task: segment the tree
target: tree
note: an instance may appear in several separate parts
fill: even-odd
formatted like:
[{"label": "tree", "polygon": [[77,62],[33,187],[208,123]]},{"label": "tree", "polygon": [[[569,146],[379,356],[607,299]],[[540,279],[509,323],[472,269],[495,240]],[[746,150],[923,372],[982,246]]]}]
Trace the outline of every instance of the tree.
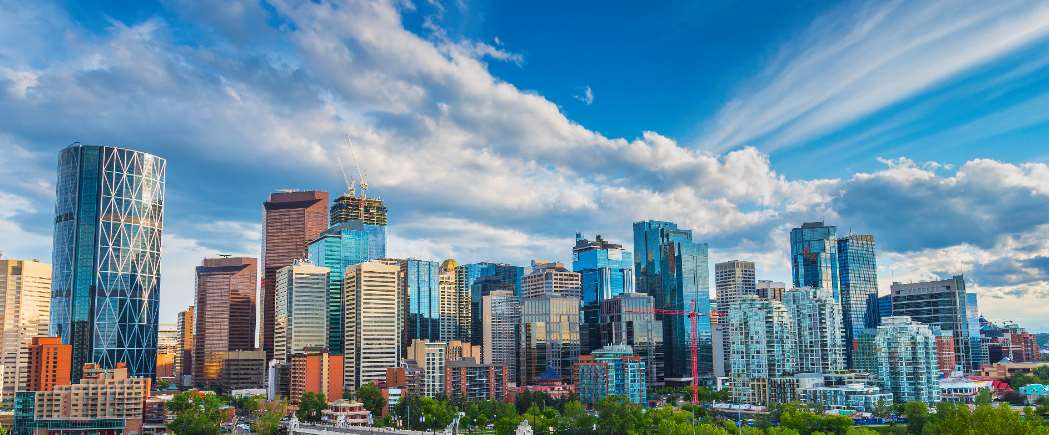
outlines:
[{"label": "tree", "polygon": [[1042,414],[1049,414],[1049,396],[1043,396],[1038,399],[1036,403],[1037,408],[1036,409],[1037,413]]},{"label": "tree", "polygon": [[594,407],[600,417],[598,421],[598,430],[602,433],[629,433],[635,428],[639,427],[642,419],[642,410],[640,406],[631,403],[621,396],[610,396],[598,402]]},{"label": "tree", "polygon": [[327,399],[323,393],[306,392],[302,394],[296,414],[296,416],[300,421],[307,422],[317,422],[321,421],[322,411],[327,408]]},{"label": "tree", "polygon": [[220,433],[220,426],[226,415],[223,409],[224,403],[216,394],[196,391],[187,391],[176,395],[167,403],[167,407],[175,416],[174,420],[166,426],[174,432],[181,435],[211,435]]},{"label": "tree", "polygon": [[281,428],[281,420],[287,413],[287,403],[282,400],[260,402],[259,416],[252,425],[252,430],[255,434],[262,435],[275,435]]},{"label": "tree", "polygon": [[359,401],[363,404],[364,408],[370,411],[374,417],[382,414],[386,404],[386,400],[383,396],[380,389],[373,383],[368,383],[363,385],[358,389],[356,394]]},{"label": "tree", "polygon": [[908,419],[909,423],[908,427],[911,433],[918,434],[922,434],[924,426],[925,426],[929,419],[929,412],[928,407],[924,402],[918,401],[909,401],[904,406],[903,415]]},{"label": "tree", "polygon": [[984,404],[988,405],[992,404],[992,399],[993,401],[992,395],[989,389],[980,389],[977,394],[974,402],[978,405],[984,405]]},{"label": "tree", "polygon": [[231,405],[235,407],[238,414],[245,415],[251,415],[258,411],[260,406],[260,402],[265,400],[265,396],[244,396],[242,397],[231,399]]},{"label": "tree", "polygon": [[875,405],[872,413],[875,417],[884,419],[889,417],[892,412],[892,408],[891,404],[884,400],[879,400]]}]

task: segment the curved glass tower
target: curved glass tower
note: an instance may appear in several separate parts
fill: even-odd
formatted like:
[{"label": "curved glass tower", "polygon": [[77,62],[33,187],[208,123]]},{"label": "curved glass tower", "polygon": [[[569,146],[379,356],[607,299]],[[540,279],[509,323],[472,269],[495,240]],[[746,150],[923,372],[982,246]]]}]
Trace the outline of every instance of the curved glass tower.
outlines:
[{"label": "curved glass tower", "polygon": [[94,362],[111,369],[119,362],[126,363],[131,376],[155,377],[160,271],[160,259],[166,161],[154,155],[116,147],[74,144],[62,150],[59,156],[53,252],[53,277],[50,333],[73,347],[73,378],[79,380],[83,363]]}]

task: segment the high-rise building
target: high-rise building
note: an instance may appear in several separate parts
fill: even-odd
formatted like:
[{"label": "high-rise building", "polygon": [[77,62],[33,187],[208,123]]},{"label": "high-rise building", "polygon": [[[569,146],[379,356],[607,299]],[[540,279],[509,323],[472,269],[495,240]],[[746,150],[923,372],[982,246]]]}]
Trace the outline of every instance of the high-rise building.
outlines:
[{"label": "high-rise building", "polygon": [[647,385],[646,364],[641,358],[633,354],[631,347],[626,345],[617,345],[595,349],[591,355],[580,356],[573,368],[574,383],[579,399],[590,406],[610,396],[620,396],[635,404],[643,405],[647,404]]},{"label": "high-rise building", "polygon": [[[838,268],[841,305],[845,330],[845,341],[851,350],[853,341],[865,328],[872,327],[869,320],[877,311],[876,299],[878,291],[877,271],[875,251],[875,241],[872,235],[850,235],[837,239]],[[846,351],[846,362],[849,368],[855,368],[851,351]]]},{"label": "high-rise building", "polygon": [[[334,223],[315,240],[310,242],[307,249],[310,262],[330,269],[327,313],[328,321],[328,347],[330,354],[342,355],[344,317],[341,310],[343,274],[347,267],[366,261],[380,259],[386,257],[385,225],[368,224],[356,219]],[[385,212],[383,212],[383,222],[385,222]]]},{"label": "high-rise building", "polygon": [[793,286],[797,288],[805,287],[830,289],[836,301],[840,301],[839,284],[839,268],[836,233],[836,226],[825,226],[823,222],[805,222],[801,227],[792,229],[790,236]]},{"label": "high-rise building", "polygon": [[886,295],[878,296],[877,300],[878,310],[878,318],[876,323],[870,326],[873,328],[881,324],[879,319],[893,316],[892,296],[893,295],[890,294]]},{"label": "high-rise building", "polygon": [[730,345],[730,364],[729,371],[731,398],[734,403],[745,403],[763,406],[781,400],[774,385],[778,379],[791,376],[797,372],[798,362],[796,332],[788,310],[784,303],[774,300],[762,300],[752,295],[743,297],[729,308],[727,319]]},{"label": "high-rise building", "polygon": [[784,294],[783,303],[786,308],[794,325],[796,341],[795,349],[798,365],[796,370],[800,373],[830,373],[846,369],[844,329],[842,323],[842,306],[835,302],[829,289],[802,288],[789,290]]},{"label": "high-rise building", "polygon": [[608,242],[598,234],[593,241],[587,240],[577,233],[573,254],[572,270],[580,275],[583,310],[582,340],[583,352],[588,353],[592,350],[602,347],[600,324],[602,302],[625,292],[633,292],[634,283],[632,254],[628,251],[623,250],[621,245]]},{"label": "high-rise building", "polygon": [[603,346],[618,345],[630,345],[633,351],[645,364],[648,385],[662,386],[664,374],[664,347],[662,322],[655,319],[653,297],[642,293],[628,292],[611,298],[602,302],[600,327],[601,331],[601,342]]},{"label": "high-rise building", "polygon": [[164,201],[166,161],[151,154],[114,147],[74,144],[62,150],[59,156],[55,214],[50,335],[62,337],[63,342],[73,346],[73,380],[80,379],[80,369],[85,363],[94,362],[105,368],[114,368],[118,362],[125,362],[131,376],[153,377],[155,368]]},{"label": "high-rise building", "polygon": [[179,386],[187,386],[191,385],[191,375],[193,370],[194,336],[193,332],[194,326],[194,305],[185,310],[178,313],[178,318],[177,323],[180,354],[175,363],[176,381]]},{"label": "high-rise building", "polygon": [[344,385],[346,391],[354,391],[362,385],[371,382],[380,382],[386,378],[386,368],[398,367],[401,359],[401,345],[400,341],[402,326],[398,322],[399,301],[404,297],[400,293],[403,278],[399,261],[368,261],[350,267],[346,270],[344,280],[345,341],[344,348],[345,354]]},{"label": "high-rise building", "polygon": [[24,389],[28,391],[51,391],[56,385],[69,385],[71,381],[71,362],[72,346],[62,343],[59,337],[33,337],[29,351],[28,372],[28,381]]},{"label": "high-rise building", "polygon": [[543,260],[533,260],[530,271],[522,278],[522,290],[525,298],[543,296],[570,297],[581,298],[581,285],[580,274],[568,270],[562,263]]},{"label": "high-rise building", "polygon": [[327,327],[327,305],[329,268],[315,265],[303,260],[296,260],[293,264],[280,269],[276,276],[277,282],[275,298],[274,337],[274,358],[281,361],[290,361],[290,357],[293,353],[315,348],[325,348],[328,342]]},{"label": "high-rise building", "polygon": [[957,275],[949,279],[934,281],[902,284],[894,282],[891,287],[892,309],[894,316],[907,316],[912,320],[927,325],[936,326],[945,331],[952,331],[955,338],[956,362],[965,371],[979,371],[980,359],[973,359],[973,341],[970,336],[969,317],[967,313],[965,284],[963,276]]},{"label": "high-rise building", "polygon": [[372,225],[387,226],[387,209],[380,198],[367,198],[364,194],[363,190],[361,195],[357,195],[355,189],[351,186],[347,192],[341,195],[334,200],[330,210],[330,222],[333,226],[337,224],[356,220],[368,225]]},{"label": "high-rise building", "polygon": [[439,320],[440,338],[443,341],[460,340],[471,341],[472,323],[470,317],[471,313],[470,292],[459,285],[458,263],[453,259],[447,259],[441,263],[438,275],[439,305],[440,316]]},{"label": "high-rise building", "polygon": [[938,403],[940,398],[935,337],[932,331],[927,325],[913,321],[908,316],[893,316],[882,319],[882,324],[878,327],[875,339],[876,357],[876,376],[883,391],[893,394],[895,402],[900,403],[916,400],[931,404]]},{"label": "high-rise building", "polygon": [[[675,223],[656,221],[642,221],[633,224],[636,285],[637,291],[652,295],[655,299],[656,308],[688,311],[694,309],[699,315],[696,334],[697,336],[699,377],[710,376],[713,370],[712,335],[710,318],[711,308],[709,285],[708,244],[693,241],[691,230],[679,229]],[[684,383],[691,380],[691,354],[690,349],[691,323],[688,316],[658,314],[656,318],[663,323],[666,361],[665,381],[675,383]]]},{"label": "high-rise building", "polygon": [[175,361],[180,354],[177,325],[174,323],[163,322],[158,324],[157,356],[156,369],[156,376],[158,380],[162,379],[170,382],[175,380]]},{"label": "high-rise building", "polygon": [[760,299],[769,299],[782,301],[783,294],[786,290],[786,284],[782,282],[778,282],[769,280],[757,280],[756,285],[756,293]]},{"label": "high-rise building", "polygon": [[543,381],[551,381],[560,380],[569,384],[572,378],[571,367],[580,353],[579,320],[580,322],[579,301],[578,297],[568,297],[544,295],[524,298],[522,304],[521,324],[519,344],[521,348],[518,354],[519,359],[518,368],[520,379],[518,385],[531,385]]},{"label": "high-rise building", "polygon": [[403,303],[406,318],[403,322],[406,326],[401,341],[405,345],[416,339],[421,340],[440,341],[441,335],[441,299],[439,275],[441,270],[439,262],[413,259],[408,259],[401,262],[401,272],[404,277],[401,293],[404,297]]},{"label": "high-rise building", "polygon": [[414,340],[409,346],[404,358],[411,361],[422,370],[422,393],[429,397],[437,397],[444,392],[445,384],[444,375],[445,377],[446,351],[448,344],[443,342],[432,342],[424,340]]},{"label": "high-rise building", "polygon": [[276,289],[276,275],[278,270],[292,264],[294,260],[307,258],[307,244],[317,238],[328,226],[328,193],[320,191],[282,191],[272,193],[269,198],[263,205],[263,245],[262,250],[263,276],[260,306],[261,312],[261,324],[258,331],[260,343],[268,358],[273,359],[274,339],[274,304]]},{"label": "high-rise building", "polygon": [[205,258],[196,270],[195,315],[192,309],[180,314],[180,322],[195,322],[187,338],[185,324],[178,324],[183,335],[182,346],[193,346],[192,367],[193,381],[197,386],[206,387],[219,383],[225,364],[224,358],[230,351],[251,350],[255,349],[256,299],[258,276],[258,259],[249,257],[230,257],[226,258]]},{"label": "high-rise building", "polygon": [[460,287],[460,292],[469,291],[470,297],[472,330],[471,335],[472,343],[478,345],[482,344],[482,332],[483,324],[481,316],[481,303],[483,296],[497,290],[509,290],[521,298],[522,279],[525,273],[523,267],[500,263],[481,262],[457,266],[457,283]]},{"label": "high-rise building", "polygon": [[29,378],[29,349],[35,337],[47,336],[49,328],[52,270],[51,265],[34,260],[0,259],[0,340],[0,386],[0,402],[12,405],[16,391],[25,389]]},{"label": "high-rise building", "polygon": [[[731,305],[746,295],[757,294],[755,270],[755,264],[749,261],[733,260],[715,264],[715,287],[717,314],[718,319],[725,318]],[[714,346],[715,366],[715,376],[725,376],[729,363],[730,353],[729,349],[730,341],[725,339],[727,335],[727,322],[718,322],[713,331],[714,341],[719,341],[720,346]]]},{"label": "high-rise building", "polygon": [[[980,317],[981,317],[978,305],[978,295],[974,292],[970,292],[965,294],[966,308],[965,308],[970,344],[970,350],[972,354],[972,359],[971,366],[976,370],[985,365],[990,363],[988,352],[982,341]],[[1039,359],[1038,351],[1029,358],[1035,359]]]},{"label": "high-rise building", "polygon": [[494,366],[507,368],[511,378],[517,380],[517,358],[521,311],[521,302],[512,290],[496,290],[482,297],[482,310],[480,316],[483,320],[482,337],[482,344],[483,354],[482,363]]}]

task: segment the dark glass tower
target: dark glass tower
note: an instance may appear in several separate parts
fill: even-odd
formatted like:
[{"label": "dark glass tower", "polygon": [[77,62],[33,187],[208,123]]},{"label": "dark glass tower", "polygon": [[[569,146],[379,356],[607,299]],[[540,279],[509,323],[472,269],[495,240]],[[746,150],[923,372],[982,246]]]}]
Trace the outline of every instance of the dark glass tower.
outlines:
[{"label": "dark glass tower", "polygon": [[105,368],[114,368],[118,362],[126,363],[131,376],[154,377],[156,364],[161,241],[163,221],[166,161],[154,155],[115,147],[74,144],[62,150],[59,156],[53,251],[53,278],[50,334],[61,337],[63,343],[72,345],[72,363],[74,383],[79,380],[83,363],[94,362]]},{"label": "dark glass tower", "polygon": [[471,343],[480,346],[483,342],[483,322],[481,316],[482,303],[483,297],[497,290],[510,290],[519,298],[522,293],[522,280],[524,273],[523,267],[499,263],[480,262],[476,263],[460,265],[456,268],[457,278],[457,285],[461,287],[460,293],[470,293],[471,327]]},{"label": "dark glass tower", "polygon": [[877,280],[874,236],[869,235],[851,235],[837,239],[838,270],[840,283],[840,300],[842,308],[843,325],[845,329],[846,361],[848,367],[855,368],[853,361],[854,340],[858,338],[865,328],[871,327],[869,320],[877,317]]},{"label": "dark glass tower", "polygon": [[573,254],[572,270],[580,274],[583,306],[583,323],[581,332],[582,352],[587,353],[602,347],[600,324],[602,302],[624,293],[633,292],[633,258],[631,253],[622,249],[622,245],[611,243],[597,235],[594,241],[587,240],[577,233]]},{"label": "dark glass tower", "polygon": [[793,284],[795,288],[806,287],[830,289],[836,301],[840,303],[836,233],[836,226],[826,226],[821,222],[806,222],[799,228],[794,228],[790,235]]}]

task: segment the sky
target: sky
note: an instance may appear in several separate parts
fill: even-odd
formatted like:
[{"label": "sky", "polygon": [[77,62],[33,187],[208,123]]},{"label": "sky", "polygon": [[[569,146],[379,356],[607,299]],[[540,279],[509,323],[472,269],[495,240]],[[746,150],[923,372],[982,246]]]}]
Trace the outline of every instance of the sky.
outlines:
[{"label": "sky", "polygon": [[50,259],[57,151],[73,142],[122,146],[154,153],[168,160],[160,320],[170,321],[193,300],[194,268],[206,255],[260,253],[261,203],[276,189],[346,190],[336,161],[352,166],[351,141],[368,183],[389,207],[389,256],[522,264],[534,258],[569,261],[576,231],[632,246],[631,222],[647,219],[672,220],[710,244],[711,264],[735,258],[756,261],[759,279],[789,280],[789,230],[805,221],[826,221],[842,233],[870,233],[877,239],[880,292],[887,293],[892,281],[909,282],[965,274],[968,289],[980,295],[980,310],[991,320],[1014,320],[1035,331],[1049,331],[1049,9],[1043,2],[681,2],[637,2],[369,1],[0,1],[0,249],[5,257]]}]

